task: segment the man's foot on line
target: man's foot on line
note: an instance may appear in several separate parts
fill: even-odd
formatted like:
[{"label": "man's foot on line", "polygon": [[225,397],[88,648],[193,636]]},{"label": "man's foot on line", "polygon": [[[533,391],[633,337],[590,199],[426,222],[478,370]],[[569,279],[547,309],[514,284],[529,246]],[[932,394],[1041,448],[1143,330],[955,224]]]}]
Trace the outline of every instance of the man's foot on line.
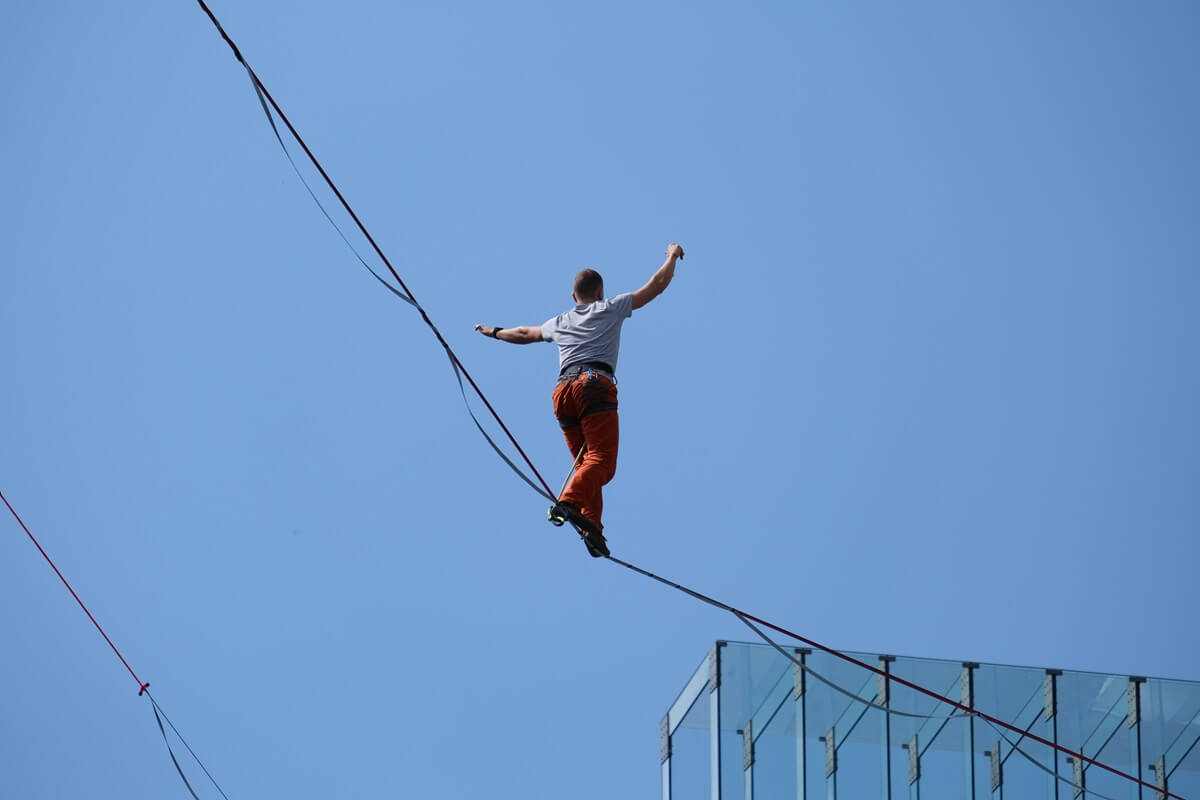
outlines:
[{"label": "man's foot on line", "polygon": [[598,531],[594,533],[584,533],[582,537],[588,552],[593,558],[609,557],[610,553],[604,535]]},{"label": "man's foot on line", "polygon": [[567,521],[586,533],[600,534],[600,527],[590,519],[582,514],[576,505],[568,503],[560,502],[549,509],[548,516],[550,521],[558,526]]},{"label": "man's foot on line", "polygon": [[591,520],[582,514],[577,507],[572,504],[560,502],[549,509],[548,516],[549,521],[560,526],[565,522],[569,521],[579,530],[590,555],[595,558],[608,557],[610,553],[605,539],[599,527]]}]

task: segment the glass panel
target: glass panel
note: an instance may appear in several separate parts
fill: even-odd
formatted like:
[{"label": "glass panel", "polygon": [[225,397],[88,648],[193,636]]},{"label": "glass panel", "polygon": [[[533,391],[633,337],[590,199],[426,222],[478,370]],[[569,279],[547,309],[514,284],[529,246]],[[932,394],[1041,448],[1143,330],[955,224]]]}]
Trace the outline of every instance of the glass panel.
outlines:
[{"label": "glass panel", "polygon": [[667,715],[670,727],[673,730],[690,708],[702,691],[708,691],[709,665],[709,656],[706,655],[681,693],[669,710]]},{"label": "glass panel", "polygon": [[1172,793],[1189,798],[1200,797],[1200,745],[1196,745],[1187,752],[1173,769],[1169,766],[1168,788]]},{"label": "glass panel", "polygon": [[920,755],[920,800],[960,800],[970,796],[967,792],[968,778],[964,744],[967,732],[967,719],[955,718],[946,722],[940,734],[929,744],[919,743]]},{"label": "glass panel", "polygon": [[687,712],[671,737],[670,782],[670,795],[673,800],[693,800],[710,797],[710,733],[709,728],[710,692],[705,688]]},{"label": "glass panel", "polygon": [[[1038,743],[1020,734],[985,721],[978,721],[976,727],[977,751],[981,757],[976,760],[976,784],[978,797],[991,797],[991,759],[982,753],[1000,747],[1002,788],[1008,796],[1024,798],[1054,798],[1054,778],[1037,765],[1067,775],[1071,773],[1060,757],[1056,761],[1054,748]],[[1055,741],[1055,721],[1046,715],[1047,673],[1044,669],[990,665],[984,664],[975,670],[975,703],[979,710],[1029,733],[1049,741]],[[1060,786],[1059,797],[1070,796],[1070,792],[1064,793]]]},{"label": "glass panel", "polygon": [[[910,744],[915,734],[919,751],[936,740],[939,748],[958,747],[962,733],[946,731],[947,718],[955,709],[922,693],[891,681],[891,707],[896,710],[914,714],[933,715],[937,719],[923,719],[893,715],[891,723],[893,748],[891,784],[893,799],[909,798],[909,752],[900,746]],[[960,681],[962,670],[961,663],[910,658],[898,658],[892,665],[892,675],[953,699],[961,699]],[[921,781],[922,798],[934,796],[931,779]],[[951,790],[961,795],[962,783],[953,783]]]},{"label": "glass panel", "polygon": [[[883,797],[882,781],[884,764],[882,746],[884,712],[862,703],[850,702],[834,726],[837,749],[837,788],[839,796],[855,798]],[[860,668],[859,673],[865,675],[865,683],[848,686],[858,696],[877,704],[882,700],[879,694],[880,676]],[[867,664],[872,661],[864,657]]]},{"label": "glass panel", "polygon": [[884,712],[869,709],[859,720],[857,725],[845,735],[838,733],[837,764],[837,789],[839,798],[884,798],[881,782],[883,769],[882,742],[879,719]]},{"label": "glass panel", "polygon": [[[990,725],[985,724],[986,733],[991,742],[989,750],[999,742],[1000,751],[1003,755],[1001,767],[1003,787],[1006,797],[1031,798],[1073,798],[1073,764],[1067,762],[1064,756],[1059,754],[1056,762],[1053,748],[1005,731],[1004,738]],[[1057,777],[1047,770],[1051,770],[1057,762]]]},{"label": "glass panel", "polygon": [[793,691],[794,681],[792,669],[788,669],[763,709],[773,707],[773,713],[768,717],[764,712],[756,716],[754,724],[755,737],[753,773],[754,800],[797,800],[797,751],[796,747],[797,721],[796,715],[797,705]]},{"label": "glass panel", "polygon": [[[1128,677],[1074,672],[1066,672],[1059,678],[1059,743],[1120,771],[1140,777],[1135,748],[1137,740],[1127,721],[1129,681]],[[1139,797],[1137,783],[1090,764],[1083,768],[1086,789],[1116,798],[1135,798]]]},{"label": "glass panel", "polygon": [[1200,694],[1194,686],[1183,682],[1152,679],[1142,685],[1143,734],[1142,739],[1144,760],[1147,764],[1155,763],[1162,757],[1168,774],[1182,760],[1187,752],[1195,747],[1200,735]]},{"label": "glass panel", "polygon": [[778,675],[775,684],[766,694],[764,699],[755,710],[752,717],[753,723],[752,730],[756,733],[766,730],[772,719],[781,713],[783,705],[788,701],[793,693],[794,684],[793,667],[781,657],[781,664],[785,669]]},{"label": "glass panel", "polygon": [[[827,797],[829,783],[836,780],[837,796],[841,798],[875,798],[881,796],[881,777],[882,763],[880,729],[878,721],[868,720],[864,712],[870,708],[833,689],[810,674],[807,678],[808,739],[805,749],[807,768],[807,797],[822,800]],[[862,698],[874,701],[878,686],[875,673],[826,653],[816,652],[807,657],[809,666],[821,677]],[[821,740],[833,729],[836,747],[837,769],[834,778],[826,777],[826,743]],[[848,655],[871,664],[877,660],[877,656],[853,653]],[[873,711],[874,716],[883,712]]]},{"label": "glass panel", "polygon": [[770,646],[750,646],[731,643],[721,648],[720,665],[721,676],[720,681],[721,790],[724,800],[745,797],[744,742],[740,732],[761,708],[786,675],[790,675],[791,663]]},{"label": "glass panel", "polygon": [[[729,643],[722,647],[719,732],[721,745],[719,779],[724,800],[744,798],[748,773],[752,778],[755,800],[798,798],[801,768],[806,800],[825,800],[835,782],[838,798],[866,799],[890,795],[896,800],[919,796],[909,785],[909,753],[902,747],[916,738],[920,762],[919,797],[923,800],[961,800],[973,794],[980,800],[992,798],[992,752],[1000,758],[1004,797],[1036,800],[1073,797],[1074,762],[1031,737],[1047,739],[1153,783],[1159,775],[1147,766],[1163,761],[1172,793],[1200,797],[1200,683],[1152,680],[1141,684],[1140,728],[1129,727],[1129,677],[1067,671],[1057,676],[1057,712],[1047,714],[1046,670],[984,664],[973,670],[975,708],[1018,728],[1015,732],[980,719],[950,718],[955,708],[896,682],[901,678],[957,701],[962,699],[963,666],[959,662],[904,658],[892,661],[887,702],[893,711],[933,715],[932,720],[884,714],[822,682],[819,677],[862,699],[883,703],[878,673],[830,654],[817,652],[806,655],[806,663],[817,675],[808,675],[803,700],[795,698],[793,663],[769,646]],[[671,798],[703,798],[711,794],[710,730],[715,697],[704,688],[674,734],[671,764]],[[1084,766],[1087,796],[1105,795],[1122,800],[1139,796],[1137,784],[1094,766]],[[753,731],[755,761],[749,773],[744,769],[743,729]],[[838,766],[832,778],[826,776],[826,738],[833,731]],[[879,663],[875,655],[848,654],[873,666]],[[685,700],[670,715],[678,718]],[[1056,770],[1063,783],[1046,772]]]},{"label": "glass panel", "polygon": [[816,688],[816,682],[809,679],[805,704],[807,714],[806,737],[803,745],[805,765],[805,800],[823,800],[826,796],[826,786],[825,765],[826,753],[825,746],[819,737],[824,735],[828,728],[818,727],[812,712],[812,701],[822,692],[829,691]]}]

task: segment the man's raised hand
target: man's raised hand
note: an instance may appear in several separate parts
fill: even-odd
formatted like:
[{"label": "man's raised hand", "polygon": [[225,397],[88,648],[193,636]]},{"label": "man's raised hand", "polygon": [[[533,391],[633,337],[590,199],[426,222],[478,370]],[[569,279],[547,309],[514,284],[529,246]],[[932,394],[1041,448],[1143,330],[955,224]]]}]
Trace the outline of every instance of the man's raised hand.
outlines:
[{"label": "man's raised hand", "polygon": [[666,254],[669,258],[673,256],[681,260],[684,256],[684,251],[682,247],[676,243],[671,243],[666,250]]}]

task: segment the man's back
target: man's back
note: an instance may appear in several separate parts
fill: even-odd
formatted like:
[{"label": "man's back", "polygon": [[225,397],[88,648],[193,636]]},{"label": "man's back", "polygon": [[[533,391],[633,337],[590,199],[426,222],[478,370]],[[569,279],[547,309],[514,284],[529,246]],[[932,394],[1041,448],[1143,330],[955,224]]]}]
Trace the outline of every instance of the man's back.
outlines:
[{"label": "man's back", "polygon": [[572,365],[593,362],[605,364],[615,371],[619,350],[621,328],[624,320],[632,315],[633,293],[624,293],[613,298],[596,300],[589,303],[579,303],[573,308],[560,314],[543,324],[542,335],[544,340],[558,344],[560,370]]}]

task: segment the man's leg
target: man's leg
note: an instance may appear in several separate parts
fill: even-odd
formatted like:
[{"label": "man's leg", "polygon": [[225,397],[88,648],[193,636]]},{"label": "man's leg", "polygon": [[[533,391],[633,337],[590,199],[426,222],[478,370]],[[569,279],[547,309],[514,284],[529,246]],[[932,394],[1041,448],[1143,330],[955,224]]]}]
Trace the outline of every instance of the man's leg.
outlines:
[{"label": "man's leg", "polygon": [[[601,487],[611,479],[615,468],[617,434],[615,385],[607,379],[601,379],[588,374],[573,381],[559,384],[554,393],[555,414],[563,429],[568,448],[574,458],[585,445],[586,450],[577,470],[561,496],[559,505],[576,526],[582,529],[589,554],[595,557],[609,556],[609,552],[599,524],[602,511]],[[593,454],[593,448],[598,448],[599,456]]]},{"label": "man's leg", "polygon": [[[565,442],[573,460],[572,470],[576,470],[565,485],[558,499],[562,504],[572,506],[576,514],[583,514],[581,507],[583,503],[579,496],[572,494],[571,487],[577,474],[577,465],[573,462],[585,446],[586,438],[579,419],[584,410],[582,389],[576,380],[557,383],[552,398],[554,414],[563,432]],[[565,520],[565,515],[556,513],[553,507],[550,514],[550,519],[558,524]],[[591,529],[590,520],[586,529]],[[574,520],[578,525],[581,520]]]},{"label": "man's leg", "polygon": [[602,528],[602,489],[615,475],[619,437],[617,391],[614,382],[602,376],[582,376],[571,386],[571,395],[578,398],[576,405],[581,408],[579,417],[587,451],[564,497],[567,502],[578,503],[582,514]]},{"label": "man's leg", "polygon": [[[577,468],[575,461],[585,443],[585,436],[581,425],[577,425],[563,429],[564,438],[572,459],[572,469]],[[579,459],[579,463],[582,463],[582,459]]]},{"label": "man's leg", "polygon": [[564,497],[569,502],[573,502],[572,497],[578,498],[581,512],[601,527],[603,506],[602,487],[612,480],[616,470],[619,441],[619,420],[617,410],[609,410],[586,415],[581,421],[583,436],[587,443],[587,450]]},{"label": "man's leg", "polygon": [[556,385],[552,397],[552,401],[554,413],[562,429],[565,441],[573,459],[577,456],[585,441],[583,429],[580,424],[580,416],[583,410],[580,405],[581,398],[578,393],[572,390],[571,382],[564,381]]}]

